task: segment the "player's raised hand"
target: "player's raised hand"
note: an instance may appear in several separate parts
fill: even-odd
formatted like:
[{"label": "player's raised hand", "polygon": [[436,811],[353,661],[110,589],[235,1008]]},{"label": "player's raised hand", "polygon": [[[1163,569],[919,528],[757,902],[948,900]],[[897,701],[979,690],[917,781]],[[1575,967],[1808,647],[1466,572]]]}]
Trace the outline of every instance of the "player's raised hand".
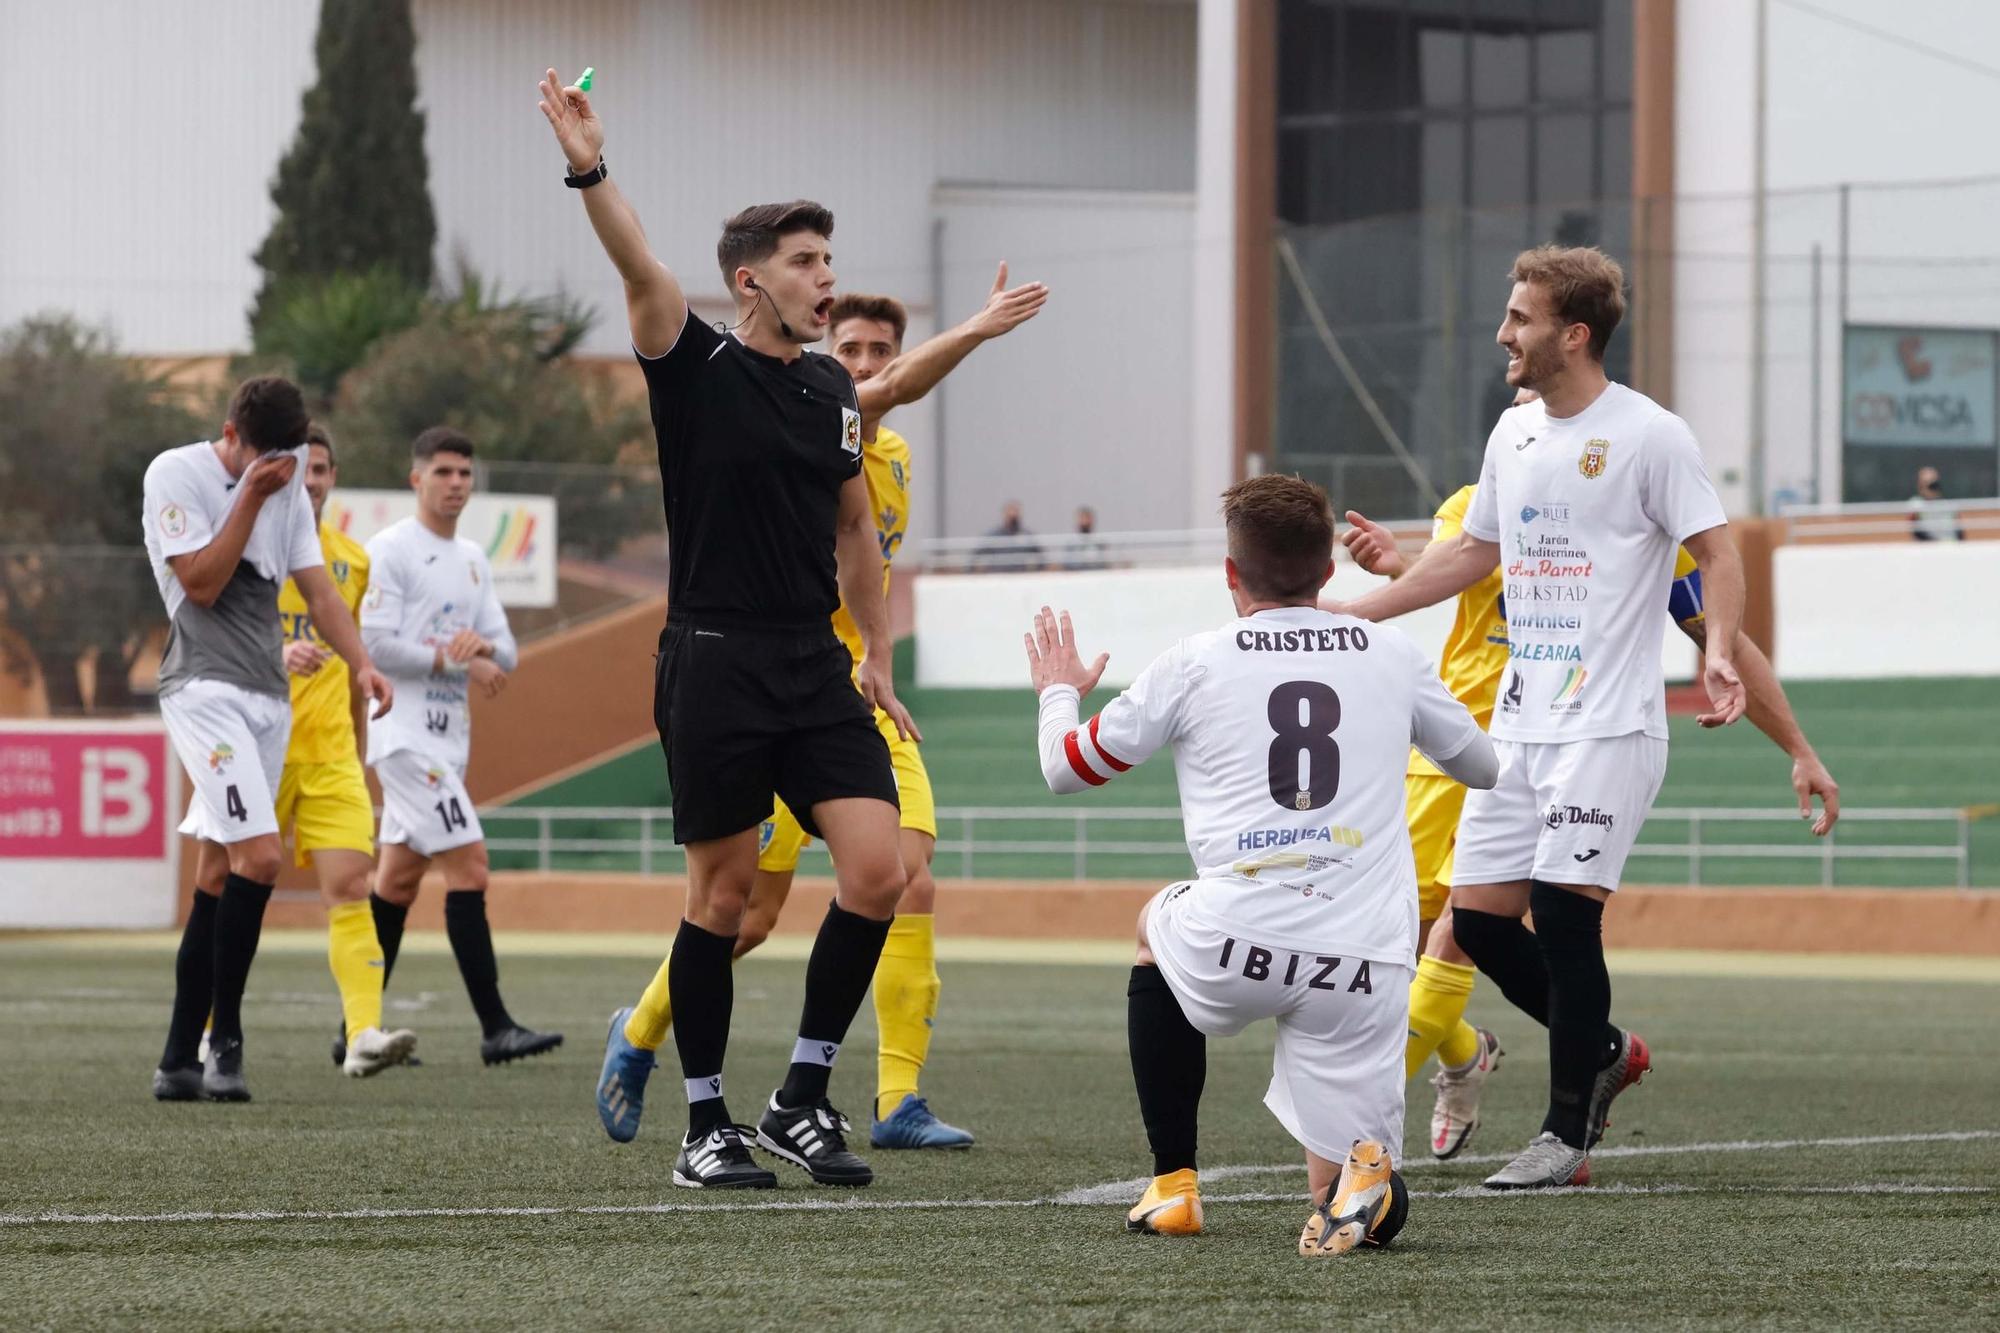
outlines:
[{"label": "player's raised hand", "polygon": [[310,676],[316,673],[330,657],[328,651],[312,641],[302,639],[288,642],[283,649],[283,662],[286,670],[293,675]]},{"label": "player's raised hand", "polygon": [[375,702],[377,706],[370,715],[371,719],[379,719],[387,715],[393,707],[394,695],[393,685],[371,664],[354,674],[354,684],[363,697]]},{"label": "player's raised hand", "polygon": [[1698,715],[1697,723],[1704,728],[1714,728],[1730,724],[1742,717],[1747,707],[1747,691],[1731,660],[1711,653],[1705,661],[1703,683],[1711,703],[1711,711]]},{"label": "player's raised hand", "polygon": [[540,108],[549,122],[573,172],[580,173],[592,170],[601,156],[605,137],[602,122],[593,111],[588,94],[574,86],[563,86],[554,68],[549,68],[540,83]]},{"label": "player's raised hand", "polygon": [[996,277],[983,309],[968,322],[970,328],[979,337],[989,339],[1003,335],[1039,313],[1048,296],[1047,284],[1032,282],[1010,289],[1006,286],[1008,267],[1004,259],[999,265]]},{"label": "player's raised hand", "polygon": [[1387,529],[1354,510],[1345,512],[1345,520],[1350,528],[1339,538],[1357,565],[1367,572],[1394,579],[1401,576],[1407,566],[1394,537]]},{"label": "player's raised hand", "polygon": [[[1812,821],[1812,831],[1815,836],[1824,837],[1832,830],[1839,817],[1839,792],[1838,785],[1817,755],[1809,751],[1806,755],[1795,760],[1791,773],[1792,784],[1798,799],[1801,818]],[[1816,816],[1812,804],[1814,795],[1820,799],[1822,809]]]},{"label": "player's raised hand", "polygon": [[892,660],[875,654],[865,654],[857,672],[857,684],[865,700],[872,709],[879,709],[893,722],[901,739],[922,741],[921,733],[907,709],[894,694]]},{"label": "player's raised hand", "polygon": [[1035,618],[1033,631],[1024,636],[1032,683],[1038,693],[1050,685],[1065,684],[1074,686],[1081,696],[1087,696],[1099,683],[1108,663],[1108,653],[1100,653],[1092,664],[1086,668],[1077,652],[1070,614],[1066,611],[1058,614],[1045,605]]},{"label": "player's raised hand", "polygon": [[244,473],[242,483],[247,493],[261,501],[279,492],[291,483],[296,471],[296,458],[288,452],[274,451],[257,458]]}]

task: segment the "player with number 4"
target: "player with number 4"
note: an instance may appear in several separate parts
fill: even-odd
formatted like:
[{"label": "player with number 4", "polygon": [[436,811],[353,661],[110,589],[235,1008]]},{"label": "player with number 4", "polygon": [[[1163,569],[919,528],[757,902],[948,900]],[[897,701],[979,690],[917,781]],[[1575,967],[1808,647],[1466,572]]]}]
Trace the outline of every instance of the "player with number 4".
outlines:
[{"label": "player with number 4", "polygon": [[517,662],[517,647],[498,598],[485,551],[455,532],[473,488],[473,441],[450,427],[432,427],[413,442],[411,480],[418,512],[384,529],[367,543],[372,577],[360,619],[363,638],[380,666],[404,694],[406,708],[369,726],[367,758],[382,787],[381,854],[376,889],[385,967],[392,971],[406,913],[416,898],[424,871],[435,861],[446,878],[445,919],[448,937],[482,1030],[481,1058],[491,1066],[560,1046],[562,1034],[534,1032],[516,1023],[502,1002],[486,905],[488,862],[482,827],[463,781],[470,750],[469,692],[476,688],[489,699],[500,694]]}]

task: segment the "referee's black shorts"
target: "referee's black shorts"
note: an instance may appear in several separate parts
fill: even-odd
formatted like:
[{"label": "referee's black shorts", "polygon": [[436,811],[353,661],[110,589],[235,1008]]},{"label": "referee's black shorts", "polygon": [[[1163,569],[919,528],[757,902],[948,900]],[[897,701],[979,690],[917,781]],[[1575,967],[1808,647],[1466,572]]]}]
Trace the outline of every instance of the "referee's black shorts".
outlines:
[{"label": "referee's black shorts", "polygon": [[774,793],[783,799],[808,835],[820,836],[811,812],[819,801],[864,796],[898,804],[898,794],[889,750],[852,678],[853,660],[827,624],[804,631],[702,626],[670,620],[662,632],[656,664],[654,714],[667,762],[677,843],[713,840],[739,833],[772,817]]}]

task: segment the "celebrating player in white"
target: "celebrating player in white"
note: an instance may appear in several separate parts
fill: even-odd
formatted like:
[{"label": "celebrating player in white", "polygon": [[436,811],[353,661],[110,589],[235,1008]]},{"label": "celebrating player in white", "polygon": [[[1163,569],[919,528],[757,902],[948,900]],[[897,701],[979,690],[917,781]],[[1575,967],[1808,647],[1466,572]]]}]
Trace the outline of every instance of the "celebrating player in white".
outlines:
[{"label": "celebrating player in white", "polygon": [[470,751],[469,688],[478,687],[489,699],[501,691],[519,656],[483,550],[455,534],[458,519],[471,495],[473,444],[465,435],[446,427],[432,427],[414,440],[412,480],[419,513],[383,529],[367,545],[372,577],[360,620],[364,639],[381,667],[405,692],[407,708],[369,728],[367,760],[380,781],[384,801],[377,894],[395,917],[382,939],[386,967],[393,968],[404,917],[417,895],[423,873],[434,858],[447,877],[446,932],[483,1032],[481,1057],[489,1066],[540,1053],[561,1044],[561,1034],[534,1032],[515,1023],[502,1001],[485,900],[489,868],[481,823],[463,782]]},{"label": "celebrating player in white", "polygon": [[[1493,1189],[1584,1184],[1613,1099],[1651,1066],[1644,1042],[1609,1023],[1610,988],[1602,946],[1602,913],[1664,778],[1668,740],[1660,643],[1678,544],[1693,555],[1705,586],[1707,723],[1731,723],[1745,712],[1746,690],[1734,666],[1745,583],[1722,509],[1686,423],[1648,398],[1605,377],[1602,356],[1625,310],[1622,269],[1595,248],[1543,247],[1519,255],[1498,342],[1508,353],[1507,382],[1542,397],[1504,412],[1489,439],[1479,485],[1457,538],[1432,543],[1401,579],[1342,608],[1370,620],[1387,619],[1456,595],[1503,564],[1510,660],[1491,727],[1503,764],[1494,789],[1469,795],[1459,827],[1451,906],[1457,943],[1508,995],[1542,989],[1548,997],[1551,1103],[1541,1131],[1515,1160],[1486,1180]],[[1534,912],[1533,934],[1520,921],[1525,908]]]},{"label": "celebrating player in white", "polygon": [[1138,957],[1128,989],[1130,1055],[1156,1176],[1127,1221],[1132,1231],[1194,1235],[1203,1224],[1195,1161],[1197,1112],[1205,1074],[1205,1035],[1231,1036],[1258,1019],[1275,1018],[1279,1035],[1266,1105],[1305,1149],[1313,1210],[1299,1244],[1302,1255],[1332,1254],[1391,1239],[1407,1214],[1407,1193],[1393,1167],[1402,1139],[1404,1081],[1401,1061],[1418,928],[1416,887],[1402,782],[1412,744],[1468,786],[1491,786],[1498,768],[1491,742],[1401,632],[1319,609],[1315,601],[1332,572],[1333,516],[1324,491],[1301,479],[1270,474],[1237,484],[1223,495],[1229,552],[1224,571],[1239,617],[1171,647],[1087,725],[1079,726],[1079,701],[1101,678],[1107,658],[1086,666],[1077,655],[1068,614],[1041,613],[1025,646],[1039,699],[1039,749],[1044,778],[1059,795],[1098,786],[1171,744],[1195,879],[1164,888],[1140,915]]}]

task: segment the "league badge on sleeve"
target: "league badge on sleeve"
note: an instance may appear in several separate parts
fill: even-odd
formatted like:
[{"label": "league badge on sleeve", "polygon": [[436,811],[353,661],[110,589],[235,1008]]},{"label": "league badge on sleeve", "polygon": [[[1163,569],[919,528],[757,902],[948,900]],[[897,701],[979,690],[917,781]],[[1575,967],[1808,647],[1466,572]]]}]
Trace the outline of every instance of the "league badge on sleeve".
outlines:
[{"label": "league badge on sleeve", "polygon": [[861,417],[858,411],[843,406],[841,409],[843,425],[842,448],[850,456],[859,457],[862,446]]},{"label": "league badge on sleeve", "polygon": [[161,531],[168,539],[178,539],[186,535],[187,529],[187,516],[184,510],[170,502],[161,509],[159,516]]},{"label": "league badge on sleeve", "polygon": [[1587,479],[1596,479],[1605,473],[1609,441],[1599,438],[1588,440],[1578,463],[1580,474]]}]

